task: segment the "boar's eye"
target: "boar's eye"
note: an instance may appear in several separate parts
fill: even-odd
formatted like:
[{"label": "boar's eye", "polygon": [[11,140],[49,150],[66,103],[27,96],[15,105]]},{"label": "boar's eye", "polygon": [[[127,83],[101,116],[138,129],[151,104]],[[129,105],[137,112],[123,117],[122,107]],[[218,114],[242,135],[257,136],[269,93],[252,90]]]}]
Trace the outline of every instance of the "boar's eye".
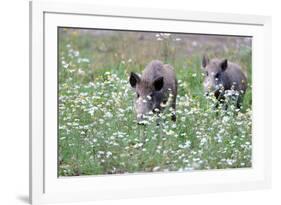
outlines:
[{"label": "boar's eye", "polygon": [[140,96],[138,92],[137,94],[137,98],[141,97]]},{"label": "boar's eye", "polygon": [[206,71],[206,76],[208,76],[208,71]]},{"label": "boar's eye", "polygon": [[218,78],[220,77],[220,73],[218,73],[213,77]]}]

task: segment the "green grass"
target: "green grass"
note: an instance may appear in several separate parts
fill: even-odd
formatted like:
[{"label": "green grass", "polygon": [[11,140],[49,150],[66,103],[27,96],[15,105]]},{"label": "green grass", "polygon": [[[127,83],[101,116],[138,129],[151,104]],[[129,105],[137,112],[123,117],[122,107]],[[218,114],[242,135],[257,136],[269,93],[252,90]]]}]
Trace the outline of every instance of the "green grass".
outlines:
[{"label": "green grass", "polygon": [[[242,40],[237,48],[235,38],[225,40],[224,45],[229,46],[227,50],[220,49],[220,42],[214,45],[215,39],[210,38],[208,42],[202,42],[197,39],[198,46],[189,51],[187,47],[193,41],[197,41],[195,36],[190,43],[189,37],[173,34],[164,38],[160,41],[154,38],[155,34],[135,32],[128,33],[121,32],[110,35],[94,35],[90,32],[81,32],[71,29],[64,29],[59,32],[59,108],[59,176],[68,176],[161,171],[177,171],[211,169],[240,168],[251,166],[251,121],[251,51]],[[141,72],[146,64],[153,59],[159,59],[174,66],[179,83],[177,101],[177,123],[171,122],[168,108],[160,116],[160,125],[156,126],[155,115],[147,119],[148,126],[139,126],[136,122],[133,106],[134,93],[128,84],[128,76],[131,71]],[[225,57],[241,65],[248,76],[250,86],[245,95],[241,111],[235,111],[235,107],[230,105],[228,111],[221,108],[214,109],[216,102],[213,96],[205,97],[202,86],[203,77],[200,66],[202,54],[207,51],[210,57]],[[181,38],[180,43],[174,39]],[[142,35],[145,40],[140,40]]]}]

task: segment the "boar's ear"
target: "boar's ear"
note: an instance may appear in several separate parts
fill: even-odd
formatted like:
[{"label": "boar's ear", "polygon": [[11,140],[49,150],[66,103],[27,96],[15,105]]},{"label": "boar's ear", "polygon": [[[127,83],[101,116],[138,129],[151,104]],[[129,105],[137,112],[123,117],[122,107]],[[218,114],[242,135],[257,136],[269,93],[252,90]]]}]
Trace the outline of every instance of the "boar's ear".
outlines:
[{"label": "boar's ear", "polygon": [[129,80],[130,84],[133,88],[135,88],[137,83],[139,83],[141,79],[140,79],[139,75],[133,72],[131,72]]},{"label": "boar's ear", "polygon": [[225,59],[221,62],[220,66],[223,72],[224,71],[226,70],[228,66],[228,62],[227,59]]},{"label": "boar's ear", "polygon": [[160,77],[156,79],[153,83],[153,85],[156,91],[158,91],[162,89],[164,84],[164,78],[162,77]]},{"label": "boar's ear", "polygon": [[209,59],[205,54],[202,59],[202,67],[205,68],[209,62]]}]

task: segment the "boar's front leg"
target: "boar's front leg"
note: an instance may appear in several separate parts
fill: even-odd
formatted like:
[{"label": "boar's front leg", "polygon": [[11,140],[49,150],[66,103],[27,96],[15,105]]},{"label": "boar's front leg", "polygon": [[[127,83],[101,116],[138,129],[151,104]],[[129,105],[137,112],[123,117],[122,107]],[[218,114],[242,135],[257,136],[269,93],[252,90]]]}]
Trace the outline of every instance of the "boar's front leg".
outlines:
[{"label": "boar's front leg", "polygon": [[174,97],[173,100],[171,107],[173,108],[171,117],[172,121],[174,121],[175,123],[176,119],[176,97]]},{"label": "boar's front leg", "polygon": [[171,118],[173,122],[174,121],[175,123],[176,119],[176,100],[177,96],[178,84],[176,79],[175,84],[175,90],[173,94],[173,97],[171,106],[173,109]]}]

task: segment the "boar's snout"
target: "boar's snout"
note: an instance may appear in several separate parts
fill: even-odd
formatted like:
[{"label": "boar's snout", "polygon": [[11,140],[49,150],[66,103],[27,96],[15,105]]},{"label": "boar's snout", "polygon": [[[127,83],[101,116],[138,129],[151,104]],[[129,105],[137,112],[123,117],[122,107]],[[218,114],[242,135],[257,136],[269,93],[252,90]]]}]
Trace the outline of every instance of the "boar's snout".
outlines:
[{"label": "boar's snout", "polygon": [[140,125],[146,125],[144,115],[142,114],[138,114],[137,117],[137,123]]},{"label": "boar's snout", "polygon": [[146,125],[150,123],[151,122],[150,120],[152,119],[149,119],[153,116],[152,115],[151,113],[146,113],[148,114],[137,114],[137,123],[140,125]]}]

